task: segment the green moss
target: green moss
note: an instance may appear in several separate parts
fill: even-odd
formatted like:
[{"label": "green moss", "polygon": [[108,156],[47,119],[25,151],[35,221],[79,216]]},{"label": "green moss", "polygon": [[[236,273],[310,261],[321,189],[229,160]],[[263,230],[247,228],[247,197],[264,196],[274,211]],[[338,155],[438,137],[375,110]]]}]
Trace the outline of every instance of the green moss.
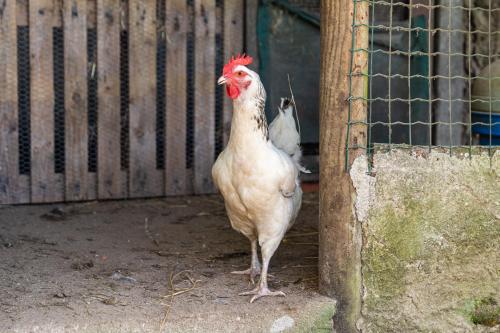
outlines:
[{"label": "green moss", "polygon": [[[492,212],[477,200],[478,194],[467,192],[459,192],[454,198],[441,198],[438,187],[433,189],[431,183],[426,189],[425,196],[419,196],[423,186],[410,181],[396,190],[395,197],[403,198],[397,203],[392,202],[377,211],[372,211],[370,236],[363,253],[363,274],[366,285],[377,297],[388,300],[403,293],[405,289],[405,277],[409,266],[417,260],[423,260],[422,265],[427,265],[426,259],[436,258],[440,256],[452,256],[452,260],[458,262],[467,260],[471,256],[488,249],[497,248],[500,241],[500,224]],[[436,243],[436,239],[441,239],[446,245]],[[369,299],[366,304],[371,304]]]},{"label": "green moss", "polygon": [[491,241],[500,238],[500,225],[490,213],[477,207],[469,209],[465,209],[461,212],[461,216],[456,216],[456,224],[454,228],[451,228],[451,233],[450,238],[457,247],[463,251],[463,255],[471,251],[473,255],[477,251],[483,251],[499,244]]},{"label": "green moss", "polygon": [[366,266],[364,272],[364,277],[368,284],[368,288],[373,290],[376,295],[382,298],[389,299],[402,293],[405,285],[404,277],[406,272],[408,263],[424,255],[424,241],[422,217],[424,213],[425,208],[413,199],[406,198],[402,210],[398,211],[390,204],[385,207],[380,213],[375,216],[373,220],[374,224],[379,226],[376,234],[365,252],[364,263]]},{"label": "green moss", "polygon": [[464,310],[464,313],[471,322],[476,325],[480,325],[492,327],[500,324],[500,307],[494,298],[490,296],[485,298],[468,302],[467,303]]}]

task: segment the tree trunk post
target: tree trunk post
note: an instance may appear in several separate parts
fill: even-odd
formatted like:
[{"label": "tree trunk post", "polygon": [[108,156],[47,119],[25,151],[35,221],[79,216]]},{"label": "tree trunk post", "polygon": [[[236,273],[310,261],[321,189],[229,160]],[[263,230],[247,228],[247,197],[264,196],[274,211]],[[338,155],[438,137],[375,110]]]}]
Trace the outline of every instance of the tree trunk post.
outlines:
[{"label": "tree trunk post", "polygon": [[[356,325],[361,313],[361,228],[355,216],[354,207],[355,191],[347,170],[357,156],[365,153],[366,141],[367,103],[363,98],[350,98],[350,91],[354,97],[366,97],[366,75],[368,67],[368,54],[365,50],[356,51],[351,59],[351,50],[368,49],[368,26],[359,24],[368,24],[368,2],[356,0],[321,0],[321,65],[320,88],[320,183],[319,214],[320,218],[319,233],[319,286],[320,292],[337,299],[337,310],[333,318],[335,332],[358,332]],[[348,122],[364,122],[359,124],[354,124],[348,129]],[[356,23],[354,39],[352,35],[353,23]],[[353,77],[350,81],[350,71]]]}]

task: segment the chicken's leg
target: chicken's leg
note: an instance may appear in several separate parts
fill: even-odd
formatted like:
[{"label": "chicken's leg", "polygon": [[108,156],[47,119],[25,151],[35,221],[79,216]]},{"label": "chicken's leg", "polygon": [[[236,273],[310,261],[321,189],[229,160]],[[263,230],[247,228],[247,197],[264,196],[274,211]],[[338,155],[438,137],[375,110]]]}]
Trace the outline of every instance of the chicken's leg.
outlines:
[{"label": "chicken's leg", "polygon": [[245,275],[248,274],[253,285],[254,283],[255,285],[255,277],[261,273],[260,263],[259,262],[257,252],[257,240],[255,239],[251,241],[251,249],[252,251],[251,266],[250,268],[242,271],[234,271],[230,273],[235,274]]},{"label": "chicken's leg", "polygon": [[253,290],[246,292],[241,293],[238,295],[255,295],[251,298],[250,303],[251,303],[260,298],[266,296],[286,296],[282,291],[269,291],[267,283],[267,275],[270,260],[272,256],[276,250],[280,242],[282,237],[276,237],[268,240],[261,245],[262,258],[263,264],[259,282],[258,286]]}]

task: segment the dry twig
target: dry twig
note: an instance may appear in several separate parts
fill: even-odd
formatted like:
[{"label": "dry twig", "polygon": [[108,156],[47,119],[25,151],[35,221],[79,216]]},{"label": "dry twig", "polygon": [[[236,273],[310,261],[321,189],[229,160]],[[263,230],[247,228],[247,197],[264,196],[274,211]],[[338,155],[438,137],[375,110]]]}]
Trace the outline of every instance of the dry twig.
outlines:
[{"label": "dry twig", "polygon": [[148,218],[147,217],[145,218],[144,227],[145,233],[148,238],[157,246],[159,247],[160,246],[158,241],[152,236],[149,230]]},{"label": "dry twig", "polygon": [[[197,287],[197,283],[201,280],[194,280],[189,274],[190,270],[184,270],[174,274],[173,272],[170,274],[169,281],[170,294],[163,297],[169,299],[169,303],[165,304],[166,310],[161,322],[159,332],[162,332],[167,322],[175,297],[193,290]],[[184,274],[185,278],[190,282],[190,286],[186,288],[176,288],[175,283],[175,279],[182,275],[180,274]]]}]

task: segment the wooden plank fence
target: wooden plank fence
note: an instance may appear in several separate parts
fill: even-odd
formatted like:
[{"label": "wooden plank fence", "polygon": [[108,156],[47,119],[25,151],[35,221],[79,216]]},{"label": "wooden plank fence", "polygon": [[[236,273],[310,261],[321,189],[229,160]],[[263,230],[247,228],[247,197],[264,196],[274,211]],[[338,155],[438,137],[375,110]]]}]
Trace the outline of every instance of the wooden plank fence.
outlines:
[{"label": "wooden plank fence", "polygon": [[218,68],[230,55],[243,52],[245,43],[245,0],[5,0],[0,2],[0,204],[38,203],[133,198],[212,193],[211,168],[217,152],[216,142],[227,143],[231,116],[230,103],[216,103]]}]

